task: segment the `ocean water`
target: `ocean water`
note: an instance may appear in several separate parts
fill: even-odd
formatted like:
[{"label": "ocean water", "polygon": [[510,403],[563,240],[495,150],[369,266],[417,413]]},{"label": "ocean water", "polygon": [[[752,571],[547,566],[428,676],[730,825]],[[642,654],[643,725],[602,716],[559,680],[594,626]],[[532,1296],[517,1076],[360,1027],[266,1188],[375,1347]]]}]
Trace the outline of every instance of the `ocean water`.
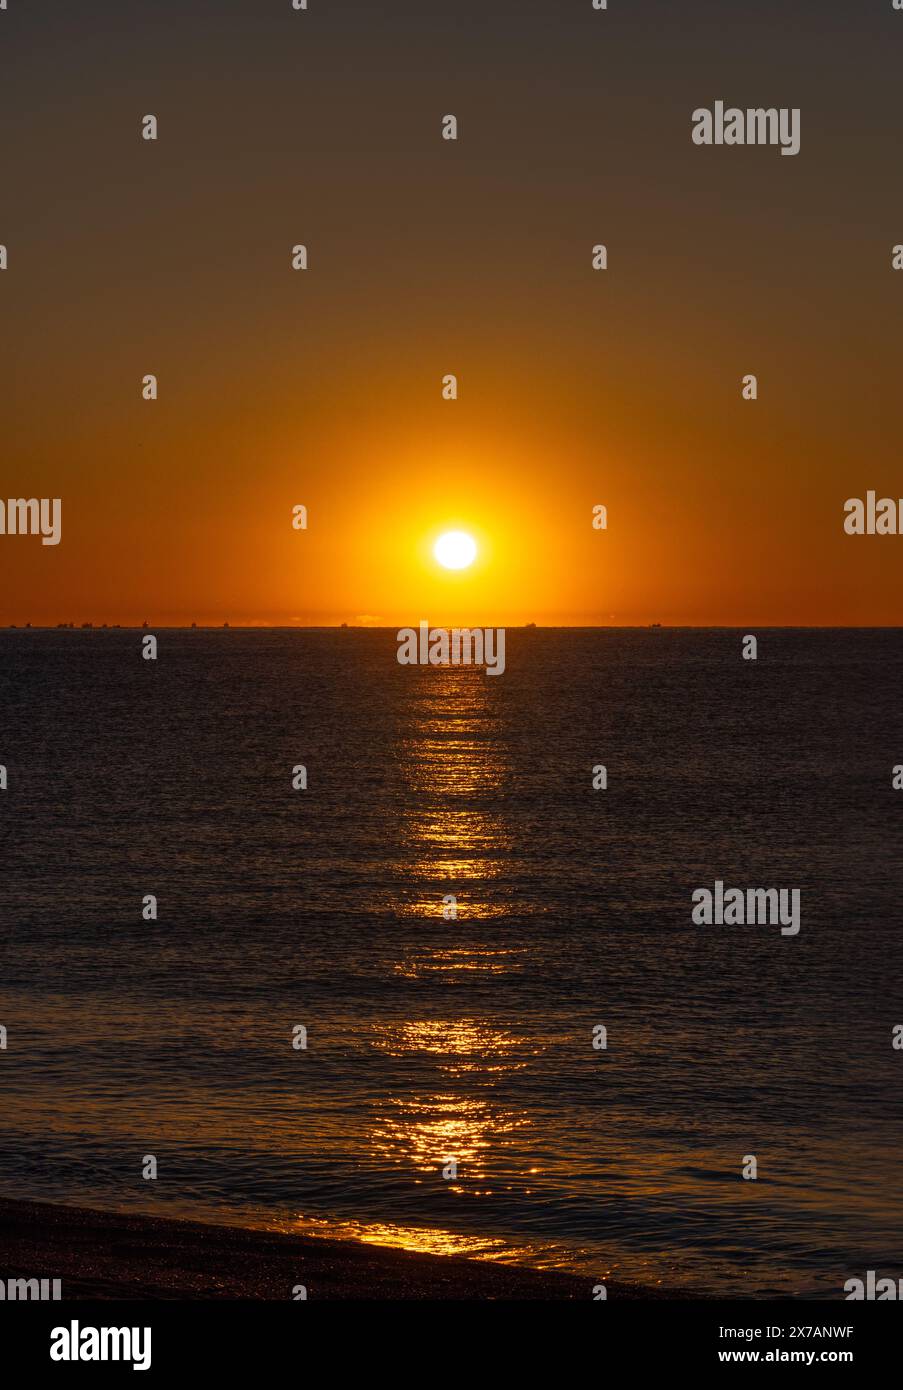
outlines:
[{"label": "ocean water", "polygon": [[[652,630],[509,630],[506,674],[492,679],[476,668],[400,668],[393,631],[160,631],[157,663],[143,661],[138,631],[0,632],[0,756],[10,780],[0,799],[0,1019],[9,1034],[1,1059],[0,1181],[7,1195],[338,1235],[730,1294],[841,1295],[846,1278],[902,1274],[903,1053],[892,1048],[892,1026],[903,1023],[903,793],[892,790],[891,767],[903,761],[903,634],[895,631],[759,630],[759,661],[741,661],[739,631]],[[729,886],[800,888],[802,927],[794,938],[771,926],[694,926],[690,894],[719,878]],[[142,898],[157,895],[159,920],[142,920]],[[592,790],[592,767],[608,767],[608,790]],[[757,1156],[758,1180],[741,1180],[744,1155]],[[308,767],[308,790],[291,789],[296,763]],[[143,1155],[157,1156],[159,1178],[142,1179]],[[457,896],[457,920],[442,917],[445,894]],[[307,1027],[307,1050],[292,1049],[295,1025]],[[591,1046],[598,1023],[608,1028],[607,1051]]]}]

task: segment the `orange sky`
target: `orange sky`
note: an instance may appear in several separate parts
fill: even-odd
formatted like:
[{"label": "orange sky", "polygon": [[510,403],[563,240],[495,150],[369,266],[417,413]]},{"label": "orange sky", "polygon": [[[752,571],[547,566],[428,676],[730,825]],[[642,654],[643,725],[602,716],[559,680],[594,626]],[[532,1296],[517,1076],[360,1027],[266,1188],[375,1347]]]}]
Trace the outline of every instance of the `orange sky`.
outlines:
[{"label": "orange sky", "polygon": [[[163,623],[470,623],[895,624],[903,620],[902,538],[845,536],[842,503],[869,490],[900,496],[897,358],[903,275],[890,271],[890,246],[903,239],[903,208],[887,111],[896,97],[895,61],[877,27],[856,37],[872,75],[841,113],[803,32],[786,35],[780,64],[748,16],[721,47],[698,43],[671,7],[657,7],[654,30],[624,15],[601,37],[593,13],[550,27],[543,7],[519,7],[515,29],[466,16],[413,20],[351,4],[343,18],[322,14],[301,42],[291,15],[212,18],[203,5],[176,35],[136,16],[88,33],[74,19],[50,55],[28,15],[12,18],[16,78],[0,96],[0,116],[15,135],[0,157],[9,270],[0,273],[0,391],[4,436],[0,496],[61,496],[63,543],[0,536],[0,621]],[[731,99],[802,106],[802,153],[792,160],[767,149],[699,149],[690,142],[691,110],[730,91]],[[433,538],[452,525],[480,540],[479,562],[465,575],[442,572],[428,553]],[[820,41],[839,58],[848,39],[824,12]],[[159,143],[138,140],[140,115],[159,113]],[[457,146],[438,138],[445,110],[462,120]],[[310,271],[291,272],[290,248],[307,242]],[[756,372],[761,399],[741,401],[740,379]],[[609,245],[609,271],[589,268],[595,242]],[[144,373],[159,375],[160,400],[141,400]],[[444,373],[458,374],[460,399],[441,400]],[[310,509],[306,533],[290,527],[296,502]],[[595,503],[608,506],[608,531],[591,528]],[[649,101],[625,74],[646,73]]]}]

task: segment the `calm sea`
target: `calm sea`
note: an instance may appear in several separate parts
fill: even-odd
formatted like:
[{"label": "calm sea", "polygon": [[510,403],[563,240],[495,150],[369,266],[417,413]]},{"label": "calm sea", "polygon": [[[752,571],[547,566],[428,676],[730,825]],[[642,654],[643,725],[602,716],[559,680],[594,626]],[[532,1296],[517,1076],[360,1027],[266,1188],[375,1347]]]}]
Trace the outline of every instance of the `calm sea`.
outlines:
[{"label": "calm sea", "polygon": [[[902,1274],[903,1053],[892,1049],[892,1026],[903,1022],[903,793],[892,790],[892,766],[903,761],[903,632],[759,630],[759,661],[740,660],[741,632],[720,630],[509,630],[506,673],[399,667],[393,631],[159,631],[159,660],[143,661],[138,631],[0,632],[0,758],[10,777],[0,803],[0,1020],[4,1025],[0,1174],[5,1194],[337,1235],[723,1292],[839,1294],[850,1276]],[[719,879],[729,886],[801,888],[802,928],[693,926],[690,893]],[[740,1179],[744,1155],[757,1156],[758,1181]],[[159,898],[159,920],[141,919],[145,894]],[[294,765],[308,767],[308,790],[291,789]],[[592,790],[592,767],[607,766],[608,790]],[[157,1181],[141,1178],[144,1155],[157,1156]],[[457,896],[457,920],[442,917],[445,894]],[[295,1025],[307,1027],[307,1050],[292,1049]],[[608,1029],[607,1051],[591,1046],[598,1023]]]}]

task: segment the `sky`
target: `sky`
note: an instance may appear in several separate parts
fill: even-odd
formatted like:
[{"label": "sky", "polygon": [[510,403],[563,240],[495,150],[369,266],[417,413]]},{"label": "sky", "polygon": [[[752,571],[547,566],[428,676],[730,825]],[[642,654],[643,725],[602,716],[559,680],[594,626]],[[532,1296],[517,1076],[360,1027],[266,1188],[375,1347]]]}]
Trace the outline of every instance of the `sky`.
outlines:
[{"label": "sky", "polygon": [[[843,502],[868,490],[900,497],[898,347],[903,311],[903,273],[891,270],[892,246],[902,242],[903,17],[887,0],[823,3],[610,0],[604,13],[585,0],[316,0],[301,14],[286,0],[118,0],[114,3],[10,2],[0,18],[0,236],[9,264],[0,274],[0,497],[60,497],[62,543],[0,535],[0,623],[481,624],[895,625],[903,620],[902,537],[845,535]],[[785,158],[776,147],[699,148],[691,142],[692,111],[715,103],[801,109],[801,153]],[[447,528],[466,529],[479,543],[475,566],[452,575],[435,564],[431,543]],[[308,246],[309,269],[291,270],[293,245]],[[157,115],[159,139],[141,140],[141,118]],[[458,141],[441,139],[442,116],[458,118]],[[741,378],[758,376],[758,400],[742,400]],[[591,269],[595,244],[608,247],[608,270]],[[158,400],[141,398],[145,374],[158,376]],[[442,399],[445,374],[458,377],[458,400]],[[308,529],[292,529],[292,508],[307,507]],[[597,504],[607,507],[607,530],[591,525]]]}]

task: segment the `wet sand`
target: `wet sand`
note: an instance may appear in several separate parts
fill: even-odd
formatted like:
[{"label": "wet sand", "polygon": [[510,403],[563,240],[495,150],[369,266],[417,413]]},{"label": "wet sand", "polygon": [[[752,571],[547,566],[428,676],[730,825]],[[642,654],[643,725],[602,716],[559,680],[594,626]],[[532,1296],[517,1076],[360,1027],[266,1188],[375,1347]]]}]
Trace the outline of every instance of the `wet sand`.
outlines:
[{"label": "wet sand", "polygon": [[[279,1234],[189,1221],[101,1212],[78,1207],[0,1199],[0,1278],[61,1278],[63,1299],[197,1300],[201,1299],[292,1300],[295,1286],[304,1284],[309,1299],[592,1300],[594,1279],[458,1257],[437,1256],[354,1242]],[[681,1291],[606,1282],[609,1299],[656,1299],[681,1297]]]}]

